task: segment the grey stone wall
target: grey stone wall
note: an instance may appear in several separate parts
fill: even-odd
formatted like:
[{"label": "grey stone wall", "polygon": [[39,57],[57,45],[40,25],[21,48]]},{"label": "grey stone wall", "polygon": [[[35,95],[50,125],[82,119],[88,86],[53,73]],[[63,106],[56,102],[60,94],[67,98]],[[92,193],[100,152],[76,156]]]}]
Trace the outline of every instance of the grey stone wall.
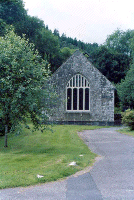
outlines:
[{"label": "grey stone wall", "polygon": [[[53,113],[50,118],[50,121],[58,121],[62,122],[66,121],[93,122],[113,122],[114,120],[114,88],[113,86],[108,79],[99,72],[99,70],[94,67],[87,59],[84,55],[77,50],[52,76],[50,80],[50,84],[54,86],[57,93],[59,97],[59,100],[57,104],[54,109]],[[80,74],[86,78],[89,81],[90,85],[90,110],[88,113],[83,111],[79,112],[74,112],[66,111],[66,87],[69,80],[76,74]]]}]

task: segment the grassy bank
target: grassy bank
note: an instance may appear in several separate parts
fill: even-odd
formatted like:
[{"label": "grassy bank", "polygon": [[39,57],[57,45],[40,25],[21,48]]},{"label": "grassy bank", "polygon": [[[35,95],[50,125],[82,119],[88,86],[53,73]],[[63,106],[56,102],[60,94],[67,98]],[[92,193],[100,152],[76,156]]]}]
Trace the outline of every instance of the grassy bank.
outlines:
[{"label": "grassy bank", "polygon": [[[52,181],[68,176],[80,170],[93,163],[96,156],[94,153],[93,154],[78,136],[76,132],[88,129],[95,129],[100,127],[90,126],[86,126],[64,125],[56,125],[51,129],[53,131],[47,130],[42,133],[39,131],[33,132],[27,129],[23,129],[23,133],[19,135],[9,135],[8,140],[8,148],[4,148],[4,138],[0,136],[0,188],[14,187],[21,186],[25,186]],[[69,163],[73,161],[77,162],[77,166],[69,166]],[[45,176],[41,178],[37,178],[37,174]]]},{"label": "grassy bank", "polygon": [[127,135],[134,136],[134,130],[132,131],[128,128],[123,128],[125,129],[120,129],[119,132]]}]

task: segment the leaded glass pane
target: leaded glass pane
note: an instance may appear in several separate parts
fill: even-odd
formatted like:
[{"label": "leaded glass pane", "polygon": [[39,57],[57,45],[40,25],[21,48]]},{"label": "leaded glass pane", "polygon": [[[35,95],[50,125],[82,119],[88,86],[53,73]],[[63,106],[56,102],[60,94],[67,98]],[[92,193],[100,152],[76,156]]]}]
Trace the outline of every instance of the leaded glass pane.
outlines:
[{"label": "leaded glass pane", "polygon": [[75,77],[73,77],[73,87],[75,87]]},{"label": "leaded glass pane", "polygon": [[79,91],[79,110],[83,110],[83,88],[80,88]]},{"label": "leaded glass pane", "polygon": [[75,87],[73,90],[73,110],[77,110],[77,89]]},{"label": "leaded glass pane", "polygon": [[81,87],[81,75],[79,75],[79,87]]},{"label": "leaded glass pane", "polygon": [[76,75],[76,87],[78,87],[78,75]]},{"label": "leaded glass pane", "polygon": [[85,91],[85,110],[89,110],[89,88],[86,88]]}]

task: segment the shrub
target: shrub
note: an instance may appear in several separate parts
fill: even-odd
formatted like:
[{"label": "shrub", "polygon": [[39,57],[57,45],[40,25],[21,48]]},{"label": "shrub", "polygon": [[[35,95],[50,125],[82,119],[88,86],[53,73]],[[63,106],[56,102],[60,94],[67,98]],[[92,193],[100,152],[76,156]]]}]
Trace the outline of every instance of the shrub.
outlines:
[{"label": "shrub", "polygon": [[122,123],[130,127],[130,130],[134,130],[134,110],[128,109],[126,111],[122,113]]}]

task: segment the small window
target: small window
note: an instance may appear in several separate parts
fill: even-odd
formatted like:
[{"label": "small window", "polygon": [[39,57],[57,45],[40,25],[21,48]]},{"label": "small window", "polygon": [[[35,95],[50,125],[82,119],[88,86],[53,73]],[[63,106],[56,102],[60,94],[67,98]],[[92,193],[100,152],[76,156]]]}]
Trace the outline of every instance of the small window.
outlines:
[{"label": "small window", "polygon": [[79,74],[76,75],[70,79],[70,80],[67,84],[67,110],[70,111],[89,111],[90,109],[90,85],[87,79],[81,75]]}]

